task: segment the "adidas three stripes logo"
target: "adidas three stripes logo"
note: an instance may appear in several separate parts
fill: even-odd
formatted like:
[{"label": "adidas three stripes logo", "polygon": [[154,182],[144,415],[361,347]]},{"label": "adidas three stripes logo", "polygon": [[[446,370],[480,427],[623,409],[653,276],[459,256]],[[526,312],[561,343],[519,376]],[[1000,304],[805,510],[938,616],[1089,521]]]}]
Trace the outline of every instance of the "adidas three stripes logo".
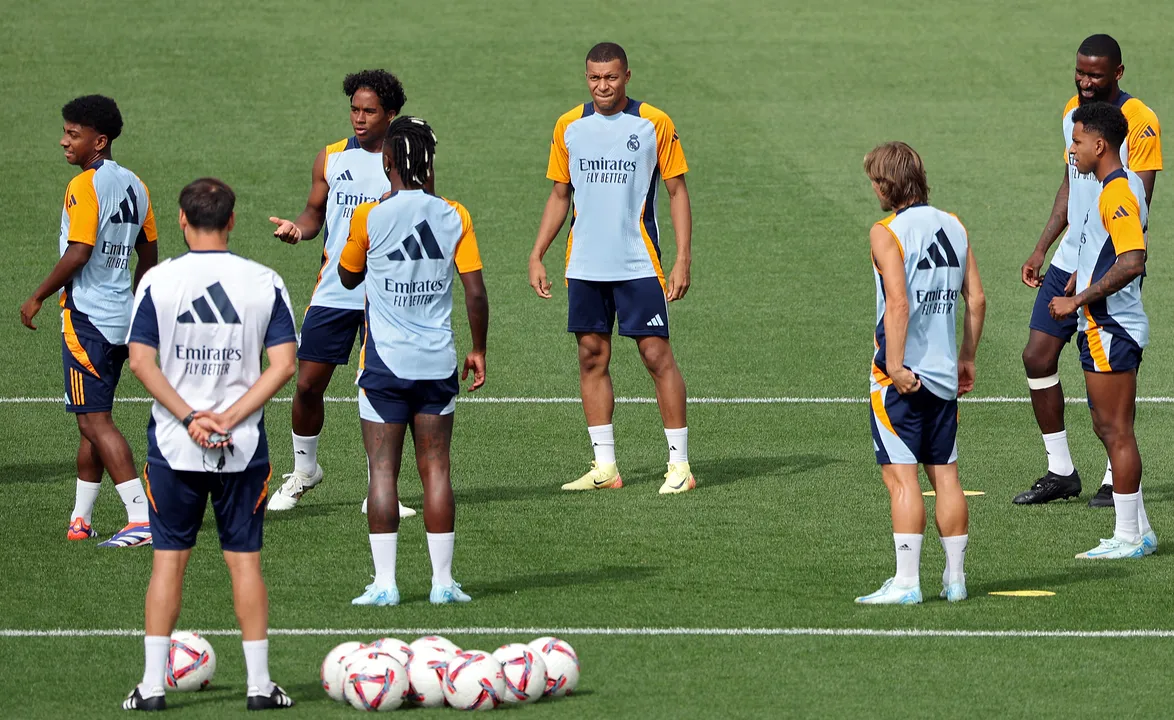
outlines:
[{"label": "adidas three stripes logo", "polygon": [[930,244],[927,250],[927,257],[921,258],[916,267],[920,270],[928,270],[934,267],[960,267],[960,263],[956,253],[943,229],[939,229],[936,233],[936,241]]},{"label": "adidas three stripes logo", "polygon": [[191,309],[182,313],[176,321],[183,324],[200,323],[210,323],[240,324],[240,317],[220,283],[216,282],[206,289],[207,296],[197,297],[192,303]]}]

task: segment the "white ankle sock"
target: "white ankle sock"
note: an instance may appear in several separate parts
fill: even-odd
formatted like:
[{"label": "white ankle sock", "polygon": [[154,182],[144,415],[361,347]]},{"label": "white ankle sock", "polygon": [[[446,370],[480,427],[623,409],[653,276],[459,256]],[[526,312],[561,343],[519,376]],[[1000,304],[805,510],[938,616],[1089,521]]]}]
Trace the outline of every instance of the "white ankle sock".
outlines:
[{"label": "white ankle sock", "polygon": [[148,522],[147,500],[140,478],[135,478],[115,486],[125,506],[129,523],[139,523]]},{"label": "white ankle sock", "polygon": [[426,533],[428,547],[433,570],[432,577],[432,586],[437,587],[447,587],[454,584],[451,571],[452,562],[455,539],[455,532],[447,533]]},{"label": "white ankle sock", "polygon": [[1067,438],[1066,431],[1042,435],[1048,458],[1048,471],[1063,476],[1071,475],[1075,469],[1070,454]]},{"label": "white ankle sock", "polygon": [[270,677],[268,661],[268,639],[255,641],[241,641],[245,658],[247,673],[247,684],[249,691],[256,690],[262,695],[269,696],[272,692],[272,682]]},{"label": "white ankle sock", "polygon": [[597,426],[589,426],[588,430],[592,443],[596,464],[612,464],[616,463],[615,454],[614,428],[612,424]]},{"label": "white ankle sock", "polygon": [[1108,461],[1104,477],[1101,485],[1106,485],[1111,487],[1113,483],[1113,473],[1112,468],[1111,461],[1112,460]]},{"label": "white ankle sock", "polygon": [[965,554],[968,544],[968,533],[958,536],[940,537],[940,541],[946,556],[946,562],[945,575],[948,582],[960,581],[964,579],[964,564]]},{"label": "white ankle sock", "polygon": [[665,428],[664,432],[669,446],[669,463],[688,462],[688,427],[683,428],[675,429]]},{"label": "white ankle sock", "polygon": [[893,533],[896,552],[896,584],[903,587],[919,586],[919,566],[923,538],[923,534],[913,534]]},{"label": "white ankle sock", "polygon": [[165,688],[165,679],[166,669],[170,648],[170,636],[152,636],[148,635],[144,637],[145,659],[145,665],[143,677],[140,686],[140,692],[145,696],[151,695],[156,688]]},{"label": "white ankle sock", "polygon": [[294,470],[302,472],[308,475],[313,474],[317,466],[317,451],[319,436],[299,436],[295,432],[292,436],[294,453]]},{"label": "white ankle sock", "polygon": [[1152,531],[1144,505],[1142,490],[1139,488],[1137,495],[1137,505],[1138,527],[1140,535],[1144,535]]},{"label": "white ankle sock", "polygon": [[81,516],[88,525],[92,522],[92,511],[101,487],[101,482],[93,483],[77,479],[75,495],[75,504],[70,516],[70,521]]},{"label": "white ankle sock", "polygon": [[395,571],[396,567],[397,533],[383,533],[381,534],[369,534],[369,540],[376,574],[375,575],[374,584],[382,588],[396,585]]},{"label": "white ankle sock", "polygon": [[1134,544],[1140,541],[1139,516],[1138,511],[1140,492],[1125,494],[1113,493],[1116,520],[1115,525],[1114,537],[1120,540]]}]

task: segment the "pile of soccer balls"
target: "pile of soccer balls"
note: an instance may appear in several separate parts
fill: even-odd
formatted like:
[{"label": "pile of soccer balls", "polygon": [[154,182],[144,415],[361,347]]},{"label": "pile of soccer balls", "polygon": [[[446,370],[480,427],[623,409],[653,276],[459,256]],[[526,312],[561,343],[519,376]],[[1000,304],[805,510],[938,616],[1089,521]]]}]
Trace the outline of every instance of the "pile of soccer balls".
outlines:
[{"label": "pile of soccer balls", "polygon": [[545,696],[559,697],[573,692],[579,680],[579,661],[572,647],[564,641],[551,637],[539,638],[528,644],[515,643],[504,645],[492,653],[475,650],[462,650],[444,637],[427,635],[409,644],[394,638],[383,638],[368,644],[357,642],[342,643],[329,652],[321,667],[322,686],[330,697],[364,711],[385,711],[397,709],[405,703],[420,707],[452,707],[465,710],[491,710],[503,703],[531,703]]}]

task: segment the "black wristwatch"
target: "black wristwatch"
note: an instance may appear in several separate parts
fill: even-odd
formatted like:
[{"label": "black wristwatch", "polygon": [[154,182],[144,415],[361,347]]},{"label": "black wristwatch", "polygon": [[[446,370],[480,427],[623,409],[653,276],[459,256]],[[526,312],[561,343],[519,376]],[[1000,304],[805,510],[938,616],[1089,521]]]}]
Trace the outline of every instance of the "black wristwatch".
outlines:
[{"label": "black wristwatch", "polygon": [[193,421],[195,417],[196,412],[192,410],[182,421],[183,424],[186,430]]}]

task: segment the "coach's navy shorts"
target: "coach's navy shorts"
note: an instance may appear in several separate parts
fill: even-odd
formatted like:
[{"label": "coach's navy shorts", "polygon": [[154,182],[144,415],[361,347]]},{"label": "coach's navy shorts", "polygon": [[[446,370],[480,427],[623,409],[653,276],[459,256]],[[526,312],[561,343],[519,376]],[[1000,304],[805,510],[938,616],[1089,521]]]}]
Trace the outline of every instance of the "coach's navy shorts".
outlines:
[{"label": "coach's navy shorts", "polygon": [[120,378],[123,366],[128,357],[128,347],[124,345],[115,345],[99,339],[70,334],[63,335],[62,348],[66,411],[78,414],[112,411],[116,388]]},{"label": "coach's navy shorts", "polygon": [[374,374],[365,371],[360,379],[359,409],[361,419],[372,422],[394,424],[408,424],[417,414],[434,415],[447,415],[454,412],[456,399],[460,389],[457,372],[455,370],[450,378],[437,380],[406,380],[389,373]]},{"label": "coach's navy shorts", "polygon": [[881,465],[902,464],[946,465],[957,461],[958,399],[945,400],[935,395],[923,386],[915,393],[902,395],[891,385],[871,393],[871,427],[877,463]]},{"label": "coach's navy shorts", "polygon": [[312,306],[306,311],[303,321],[297,356],[300,360],[336,365],[347,365],[357,336],[361,335],[364,329],[365,319],[364,311]]},{"label": "coach's navy shorts", "polygon": [[1139,369],[1142,360],[1143,350],[1132,338],[1123,333],[1112,333],[1102,328],[1092,328],[1078,334],[1077,342],[1082,366],[1085,371],[1105,373],[1130,371]]},{"label": "coach's navy shorts", "polygon": [[262,547],[263,522],[272,468],[267,463],[241,472],[229,473],[175,471],[166,465],[150,464],[145,468],[144,477],[149,503],[149,519],[155,548],[161,550],[185,550],[194,547],[205,513],[207,498],[211,497],[222,550],[234,552],[259,552]]},{"label": "coach's navy shorts", "polygon": [[619,334],[626,337],[669,336],[667,303],[663,287],[656,276],[632,280],[620,281],[595,281],[568,279],[568,332],[577,333],[581,332],[611,334],[617,315],[619,320]]},{"label": "coach's navy shorts", "polygon": [[1071,274],[1052,266],[1045,273],[1041,287],[1038,289],[1030,321],[1030,328],[1061,339],[1066,343],[1077,333],[1077,317],[1075,313],[1061,320],[1053,319],[1049,311],[1049,303],[1054,297],[1063,296]]}]

